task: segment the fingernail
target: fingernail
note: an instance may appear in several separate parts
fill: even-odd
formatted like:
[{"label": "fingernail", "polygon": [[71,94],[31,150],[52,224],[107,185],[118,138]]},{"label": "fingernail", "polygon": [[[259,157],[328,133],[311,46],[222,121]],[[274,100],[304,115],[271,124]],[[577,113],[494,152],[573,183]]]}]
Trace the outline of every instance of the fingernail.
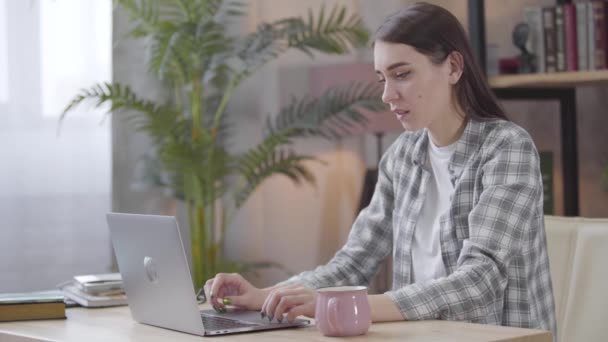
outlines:
[{"label": "fingernail", "polygon": [[264,319],[266,315],[262,310],[260,313],[262,319]]},{"label": "fingernail", "polygon": [[282,323],[282,318],[279,318],[277,319],[278,323]]},{"label": "fingernail", "polygon": [[226,305],[231,305],[232,303],[232,299],[228,298],[223,298],[223,304]]},{"label": "fingernail", "polygon": [[220,313],[226,313],[226,311],[227,311],[225,307],[221,307],[220,309]]}]

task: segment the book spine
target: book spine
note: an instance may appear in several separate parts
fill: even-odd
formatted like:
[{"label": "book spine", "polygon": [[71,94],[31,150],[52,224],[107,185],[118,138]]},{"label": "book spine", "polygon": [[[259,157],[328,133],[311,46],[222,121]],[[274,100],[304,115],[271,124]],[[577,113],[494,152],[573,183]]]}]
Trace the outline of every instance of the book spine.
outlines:
[{"label": "book spine", "polygon": [[543,73],[546,71],[546,65],[543,27],[542,8],[537,6],[529,7],[524,8],[524,17],[525,21],[530,27],[529,51],[535,55],[536,72]]},{"label": "book spine", "polygon": [[587,46],[588,50],[587,49],[588,66],[589,70],[596,70],[595,61],[595,27],[594,18],[593,7],[591,3],[586,3],[587,15],[587,28],[588,38],[587,42],[588,42]]},{"label": "book spine", "polygon": [[569,71],[576,71],[579,69],[578,64],[578,51],[577,32],[576,9],[573,3],[566,3],[563,5],[564,11],[565,44],[566,62],[568,72]]},{"label": "book spine", "polygon": [[543,19],[544,36],[545,46],[545,62],[546,72],[557,72],[557,58],[556,41],[555,18],[555,7],[542,7]]},{"label": "book spine", "polygon": [[554,181],[553,166],[553,152],[549,151],[539,151],[540,162],[540,166],[542,178],[543,186],[543,199],[544,215],[554,215],[554,196],[553,185]]},{"label": "book spine", "polygon": [[25,320],[48,319],[55,319],[66,318],[64,301],[57,303],[40,303],[18,304],[4,305],[0,306],[0,322]]},{"label": "book spine", "polygon": [[565,44],[566,46],[565,37],[564,10],[564,7],[560,5],[555,7],[555,20],[556,42],[557,68],[557,71],[566,71],[567,67],[565,51]]},{"label": "book spine", "polygon": [[577,42],[577,50],[578,70],[589,70],[588,61],[588,26],[586,21],[587,17],[587,3],[577,3],[575,6],[576,18],[577,26],[576,24]]},{"label": "book spine", "polygon": [[594,49],[594,55],[595,69],[602,69],[606,68],[606,31],[605,8],[605,3],[600,1],[592,1],[591,4],[593,8],[593,20],[595,32]]}]

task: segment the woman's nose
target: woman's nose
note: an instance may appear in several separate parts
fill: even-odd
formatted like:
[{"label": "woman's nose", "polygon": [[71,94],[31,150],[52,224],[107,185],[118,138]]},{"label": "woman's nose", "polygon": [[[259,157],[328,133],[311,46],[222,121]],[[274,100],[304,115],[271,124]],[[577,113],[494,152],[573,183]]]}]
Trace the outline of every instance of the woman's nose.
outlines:
[{"label": "woman's nose", "polygon": [[387,104],[397,99],[398,95],[395,89],[391,86],[387,83],[384,84],[384,88],[382,96],[382,101]]}]

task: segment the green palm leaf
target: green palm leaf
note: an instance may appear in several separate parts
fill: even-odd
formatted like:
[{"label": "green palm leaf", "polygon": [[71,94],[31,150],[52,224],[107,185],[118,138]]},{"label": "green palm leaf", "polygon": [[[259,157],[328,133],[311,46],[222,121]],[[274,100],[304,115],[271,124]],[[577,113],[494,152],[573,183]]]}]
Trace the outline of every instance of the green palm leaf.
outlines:
[{"label": "green palm leaf", "polygon": [[[304,181],[314,185],[315,181],[314,175],[304,166],[303,161],[316,160],[313,156],[297,155],[292,151],[288,151],[272,148],[282,143],[280,137],[267,138],[267,139],[257,147],[238,158],[237,169],[245,181],[244,185],[237,189],[234,197],[237,208],[241,206],[246,200],[261,183],[270,176],[276,174],[281,174],[286,176],[296,184],[300,184]],[[272,141],[276,139],[280,141]]]},{"label": "green palm leaf", "polygon": [[325,16],[326,11],[324,6],[321,8],[318,19],[315,20],[311,9],[307,19],[301,18],[289,18],[278,21],[275,25],[281,34],[287,41],[288,47],[298,49],[312,57],[311,49],[320,51],[325,53],[338,54],[346,53],[352,47],[357,47],[364,46],[369,39],[369,35],[363,24],[362,20],[356,15],[347,16],[345,7],[335,5],[331,11],[328,17]]},{"label": "green palm leaf", "polygon": [[144,0],[118,0],[118,3],[125,9],[126,9],[132,23],[130,31],[130,34],[135,37],[142,37],[156,30],[159,20],[159,2],[154,0],[150,1]]},{"label": "green palm leaf", "polygon": [[384,104],[380,101],[381,89],[377,84],[351,83],[349,85],[333,87],[325,91],[319,98],[313,99],[306,97],[299,100],[293,99],[289,105],[283,108],[274,120],[267,119],[266,123],[267,135],[282,134],[286,131],[291,132],[290,137],[301,136],[321,136],[326,138],[335,139],[349,135],[354,127],[365,125],[368,121],[362,110],[378,111],[384,109]]},{"label": "green palm leaf", "polygon": [[228,190],[227,182],[222,181],[230,175],[232,168],[232,158],[227,152],[212,141],[202,141],[195,144],[183,141],[177,141],[175,142],[167,143],[159,150],[159,155],[168,170],[172,172],[174,176],[175,187],[188,198],[192,199],[199,204],[206,205],[213,202],[217,198],[223,196]]},{"label": "green palm leaf", "polygon": [[347,9],[343,6],[335,6],[331,11],[329,17],[325,18],[325,7],[321,8],[318,20],[314,19],[310,10],[308,20],[296,17],[292,17],[280,20],[273,23],[263,23],[258,26],[256,31],[248,35],[237,44],[236,55],[240,57],[246,68],[246,73],[250,73],[290,48],[295,48],[313,57],[312,50],[325,53],[342,54],[350,50],[350,47],[358,47],[363,46],[367,43],[369,36],[361,20],[354,14],[348,19],[346,13]]},{"label": "green palm leaf", "polygon": [[222,23],[226,20],[233,16],[241,16],[246,14],[245,6],[242,2],[233,0],[229,1],[223,0],[208,0],[206,1],[189,1],[193,3],[194,7],[191,12],[199,15],[199,17],[207,17],[218,23]]},{"label": "green palm leaf", "polygon": [[80,93],[75,96],[65,108],[59,120],[62,121],[70,110],[84,102],[93,101],[96,108],[108,103],[110,104],[109,112],[128,111],[133,111],[143,113],[143,117],[136,113],[128,112],[127,119],[134,123],[137,128],[148,132],[158,144],[159,143],[174,134],[174,129],[179,126],[180,121],[177,119],[179,115],[172,106],[164,105],[159,105],[151,101],[140,99],[129,87],[117,83],[113,84],[107,83],[102,84],[97,84],[88,89],[82,89]]},{"label": "green palm leaf", "polygon": [[244,65],[244,70],[249,73],[264,65],[267,62],[277,57],[288,48],[281,38],[279,33],[272,24],[263,23],[258,26],[256,31],[246,36],[237,43],[236,50],[236,55],[240,58]]}]

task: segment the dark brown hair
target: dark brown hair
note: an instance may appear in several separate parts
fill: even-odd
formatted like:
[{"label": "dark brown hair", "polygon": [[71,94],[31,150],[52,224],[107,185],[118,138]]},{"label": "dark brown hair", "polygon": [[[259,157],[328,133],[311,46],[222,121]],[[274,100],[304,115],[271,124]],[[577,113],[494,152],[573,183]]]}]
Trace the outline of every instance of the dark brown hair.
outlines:
[{"label": "dark brown hair", "polygon": [[452,52],[459,52],[463,58],[463,72],[459,81],[455,86],[455,97],[466,116],[478,120],[507,119],[506,114],[500,106],[473,54],[464,30],[457,18],[444,8],[431,4],[420,2],[399,11],[387,17],[383,24],[377,30],[372,41],[381,41],[389,43],[401,43],[411,46],[419,52],[429,57],[433,64],[442,64]]}]

